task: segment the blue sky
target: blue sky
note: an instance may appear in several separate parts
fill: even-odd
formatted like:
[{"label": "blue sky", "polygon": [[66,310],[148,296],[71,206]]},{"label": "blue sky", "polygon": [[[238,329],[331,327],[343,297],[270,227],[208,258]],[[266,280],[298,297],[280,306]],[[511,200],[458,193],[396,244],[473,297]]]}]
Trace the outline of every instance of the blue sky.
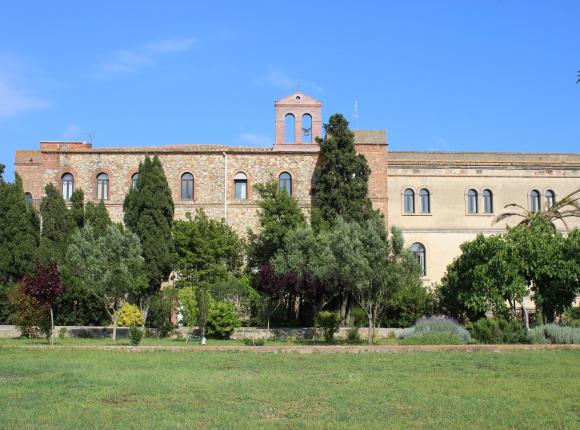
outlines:
[{"label": "blue sky", "polygon": [[89,132],[94,135],[94,147],[204,143],[269,146],[274,137],[273,102],[295,90],[298,83],[302,91],[323,101],[324,118],[339,111],[352,120],[355,100],[359,102],[359,129],[386,129],[391,150],[529,151],[578,152],[580,147],[580,84],[575,84],[577,71],[580,67],[579,1],[473,1],[335,2],[182,1],[5,2],[0,11],[0,162],[7,165],[7,178],[11,180],[16,149],[37,149],[40,140],[87,140]]}]

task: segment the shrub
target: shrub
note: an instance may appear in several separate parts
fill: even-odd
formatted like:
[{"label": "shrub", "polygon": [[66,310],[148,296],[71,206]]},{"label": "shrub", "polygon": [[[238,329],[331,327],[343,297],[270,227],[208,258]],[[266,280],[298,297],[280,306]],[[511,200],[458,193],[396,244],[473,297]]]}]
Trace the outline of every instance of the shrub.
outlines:
[{"label": "shrub", "polygon": [[119,327],[120,326],[124,327],[139,326],[143,325],[144,319],[140,310],[136,305],[126,303],[122,306],[119,319],[117,323]]},{"label": "shrub", "polygon": [[35,338],[43,335],[49,338],[51,331],[51,322],[49,317],[37,299],[26,294],[20,285],[10,291],[8,297],[9,302],[14,312],[11,316],[11,321],[20,329],[22,337]]},{"label": "shrub", "polygon": [[526,334],[522,326],[518,321],[512,320],[507,321],[502,319],[482,318],[473,324],[471,331],[472,336],[480,342],[487,344],[499,344],[524,343],[528,340]]},{"label": "shrub", "polygon": [[322,330],[324,338],[326,342],[332,342],[335,334],[338,330],[341,320],[340,316],[338,313],[326,311],[322,311],[318,313],[315,319],[315,324],[318,329]]},{"label": "shrub", "polygon": [[458,345],[466,343],[462,338],[454,334],[441,332],[430,332],[424,334],[420,336],[412,336],[401,340],[400,344],[405,345]]},{"label": "shrub", "polygon": [[348,329],[346,338],[349,343],[357,343],[361,341],[359,330],[359,326],[355,326]]},{"label": "shrub", "polygon": [[579,328],[580,326],[580,307],[574,307],[576,308],[571,308],[569,309],[564,313],[562,321],[562,325]]},{"label": "shrub", "polygon": [[580,328],[572,327],[560,326],[556,324],[548,324],[536,327],[530,330],[529,337],[529,341],[532,343],[536,343],[543,344],[541,343],[558,344],[580,344]]},{"label": "shrub", "polygon": [[421,283],[409,283],[397,291],[390,299],[387,304],[381,324],[385,327],[401,327],[403,328],[412,326],[420,317],[427,315],[432,315],[435,304],[435,295],[429,288],[425,288]]},{"label": "shrub", "polygon": [[65,327],[62,327],[59,329],[58,336],[60,340],[64,340],[66,336],[67,330]]},{"label": "shrub", "polygon": [[144,334],[142,329],[141,328],[134,325],[133,324],[130,328],[130,341],[131,345],[135,346],[139,345],[142,339]]},{"label": "shrub", "polygon": [[240,320],[232,304],[218,301],[212,301],[210,305],[207,321],[207,327],[206,332],[208,337],[223,339],[228,339],[234,331],[235,328],[240,326]]},{"label": "shrub", "polygon": [[174,328],[175,328],[171,320],[172,313],[174,309],[177,290],[172,288],[157,292],[154,296],[152,296],[146,323],[148,328],[158,329],[158,334],[160,337],[164,337],[173,332]]},{"label": "shrub", "polygon": [[414,326],[401,331],[398,336],[399,339],[405,339],[413,337],[421,337],[430,333],[441,333],[456,336],[464,342],[468,342],[471,341],[471,336],[469,332],[455,320],[445,316],[434,316],[436,317],[422,318],[416,322]]},{"label": "shrub", "polygon": [[361,307],[356,306],[351,309],[350,314],[350,319],[352,326],[360,328],[360,327],[367,326],[368,324],[368,317],[366,313]]},{"label": "shrub", "polygon": [[248,346],[261,346],[265,345],[265,341],[266,342],[264,338],[245,338],[244,340],[244,344]]}]

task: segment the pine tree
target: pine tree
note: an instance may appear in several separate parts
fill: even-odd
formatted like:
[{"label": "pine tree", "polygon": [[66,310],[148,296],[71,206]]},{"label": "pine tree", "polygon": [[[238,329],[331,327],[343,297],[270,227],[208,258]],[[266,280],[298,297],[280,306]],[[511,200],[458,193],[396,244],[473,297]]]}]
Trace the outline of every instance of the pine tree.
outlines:
[{"label": "pine tree", "polygon": [[100,237],[104,235],[106,231],[108,226],[112,224],[108,211],[102,199],[96,207],[92,202],[88,202],[85,209],[85,224],[89,224],[93,227],[94,233],[96,237]]},{"label": "pine tree", "polygon": [[152,160],[149,156],[139,165],[137,187],[129,191],[124,202],[124,221],[126,226],[138,236],[141,242],[150,289],[148,293],[152,293],[159,289],[161,283],[166,280],[171,272],[174,255],[174,249],[172,235],[172,227],[174,212],[174,206],[169,186],[159,158],[155,155]]},{"label": "pine tree", "polygon": [[[37,212],[25,203],[25,197],[20,178],[17,174],[14,183],[5,183],[0,174],[0,284],[7,284],[20,281],[25,275],[33,272],[38,258],[39,236],[39,220]],[[4,167],[0,165],[0,173]]]},{"label": "pine tree", "polygon": [[334,114],[329,118],[329,123],[324,125],[326,132],[325,139],[317,138],[317,142],[320,146],[320,155],[323,163],[315,170],[316,184],[315,205],[312,216],[313,224],[318,227],[334,224],[336,218],[340,216],[347,222],[353,221],[361,222],[369,218],[372,211],[372,207],[368,194],[368,181],[371,171],[364,156],[356,153],[354,142],[354,134],[348,129],[348,121],[340,114]]},{"label": "pine tree", "polygon": [[43,263],[57,262],[62,263],[66,254],[69,238],[73,228],[73,220],[64,200],[53,184],[48,184],[45,188],[45,195],[42,200],[41,205],[42,229],[40,244],[40,258]]},{"label": "pine tree", "polygon": [[84,197],[84,193],[81,188],[77,188],[72,194],[71,199],[71,217],[73,222],[76,227],[81,228],[84,226],[85,220]]}]

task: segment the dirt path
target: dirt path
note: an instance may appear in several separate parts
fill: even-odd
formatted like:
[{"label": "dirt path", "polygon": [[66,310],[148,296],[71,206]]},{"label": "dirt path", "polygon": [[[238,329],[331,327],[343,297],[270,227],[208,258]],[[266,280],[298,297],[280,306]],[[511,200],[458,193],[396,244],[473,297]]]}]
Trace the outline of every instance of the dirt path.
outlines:
[{"label": "dirt path", "polygon": [[222,346],[113,346],[87,345],[59,345],[55,346],[45,345],[18,345],[0,346],[0,350],[5,349],[91,350],[98,350],[124,352],[153,352],[157,351],[180,352],[227,352],[238,353],[242,352],[249,353],[297,353],[301,354],[324,353],[391,353],[460,351],[465,352],[472,352],[483,351],[500,352],[536,350],[580,350],[580,345],[538,345],[517,344],[513,345],[418,345],[414,346],[394,345],[375,345],[371,346],[359,345],[333,345],[323,346],[295,345],[273,346],[244,346],[240,345]]}]

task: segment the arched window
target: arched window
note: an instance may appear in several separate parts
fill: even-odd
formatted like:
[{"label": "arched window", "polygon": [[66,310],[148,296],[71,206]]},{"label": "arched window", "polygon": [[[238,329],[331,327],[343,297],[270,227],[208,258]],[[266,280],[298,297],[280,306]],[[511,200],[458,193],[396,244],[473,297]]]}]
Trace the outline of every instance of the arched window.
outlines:
[{"label": "arched window", "polygon": [[67,201],[71,199],[74,189],[74,179],[73,175],[69,173],[65,173],[61,178],[62,192],[63,198]]},{"label": "arched window", "polygon": [[194,196],[194,176],[190,173],[184,173],[181,178],[181,200],[193,200]]},{"label": "arched window", "polygon": [[478,212],[478,194],[476,190],[472,189],[470,189],[467,194],[468,213],[473,214],[479,213]]},{"label": "arched window", "polygon": [[412,244],[411,248],[411,252],[415,255],[419,264],[423,276],[426,276],[426,251],[424,245],[420,243],[417,242]]},{"label": "arched window", "polygon": [[415,194],[413,190],[409,188],[408,188],[404,190],[404,212],[407,213],[414,213],[415,211],[415,205],[414,198]]},{"label": "arched window", "polygon": [[286,114],[284,120],[284,143],[295,143],[295,118],[293,114]]},{"label": "arched window", "polygon": [[289,195],[292,195],[292,178],[290,174],[286,172],[284,172],[279,175],[279,189],[282,190],[286,191]]},{"label": "arched window", "polygon": [[309,114],[304,114],[301,121],[302,123],[302,143],[312,143],[312,116]]},{"label": "arched window", "polygon": [[27,207],[31,207],[33,202],[32,194],[28,192],[26,192],[25,195],[25,204]]},{"label": "arched window", "polygon": [[247,199],[247,178],[245,174],[239,171],[234,178],[235,194],[235,198],[244,200]]},{"label": "arched window", "polygon": [[493,213],[493,194],[491,190],[487,189],[484,189],[482,193],[483,202],[484,208],[484,213],[491,214]]},{"label": "arched window", "polygon": [[549,208],[553,206],[556,200],[556,196],[554,191],[552,190],[548,190],[545,192],[546,204],[548,208]]},{"label": "arched window", "polygon": [[97,199],[100,200],[108,200],[109,198],[109,178],[107,174],[105,173],[100,173],[97,177]]},{"label": "arched window", "polygon": [[421,213],[430,213],[430,193],[428,189],[423,188],[420,191]]},{"label": "arched window", "polygon": [[136,173],[131,176],[131,188],[133,189],[137,189],[138,175],[138,173]]},{"label": "arched window", "polygon": [[538,212],[541,210],[540,193],[538,190],[532,190],[530,193],[530,203],[529,207],[531,212]]}]

